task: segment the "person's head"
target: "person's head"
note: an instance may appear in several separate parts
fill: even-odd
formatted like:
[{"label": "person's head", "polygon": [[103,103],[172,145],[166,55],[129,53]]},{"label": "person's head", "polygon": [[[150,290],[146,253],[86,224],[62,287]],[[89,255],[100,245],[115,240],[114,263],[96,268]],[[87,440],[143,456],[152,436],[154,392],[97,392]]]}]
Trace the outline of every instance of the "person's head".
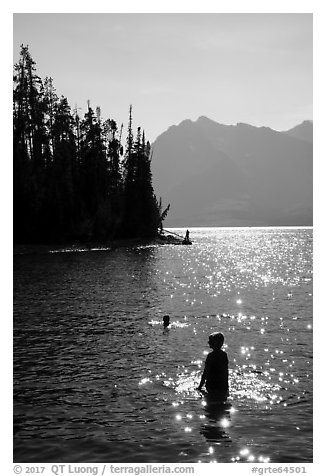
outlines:
[{"label": "person's head", "polygon": [[208,339],[209,345],[210,347],[215,350],[216,349],[220,349],[222,346],[224,342],[224,336],[222,333],[218,332],[215,332],[209,335],[209,341]]},{"label": "person's head", "polygon": [[165,315],[163,318],[163,323],[164,327],[168,327],[169,325],[170,319],[169,315]]}]

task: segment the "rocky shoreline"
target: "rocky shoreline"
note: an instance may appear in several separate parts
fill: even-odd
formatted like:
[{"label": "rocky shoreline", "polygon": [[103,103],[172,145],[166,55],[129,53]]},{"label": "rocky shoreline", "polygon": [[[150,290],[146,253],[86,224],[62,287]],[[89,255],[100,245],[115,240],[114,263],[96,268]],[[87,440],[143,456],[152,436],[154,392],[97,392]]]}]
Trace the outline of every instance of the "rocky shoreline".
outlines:
[{"label": "rocky shoreline", "polygon": [[105,242],[68,243],[58,244],[13,244],[13,255],[38,254],[43,254],[65,252],[73,252],[102,251],[125,247],[125,248],[141,246],[167,245],[180,245],[185,244],[183,238],[170,235],[159,235],[155,238],[146,240],[144,239],[128,239],[112,240]]}]

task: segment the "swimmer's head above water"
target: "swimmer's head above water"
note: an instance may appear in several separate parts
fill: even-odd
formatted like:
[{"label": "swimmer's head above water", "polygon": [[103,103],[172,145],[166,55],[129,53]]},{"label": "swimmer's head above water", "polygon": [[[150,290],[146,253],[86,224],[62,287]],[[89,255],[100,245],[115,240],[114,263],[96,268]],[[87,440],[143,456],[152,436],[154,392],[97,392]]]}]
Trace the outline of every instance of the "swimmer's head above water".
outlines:
[{"label": "swimmer's head above water", "polygon": [[170,318],[169,315],[165,315],[163,318],[163,325],[164,327],[168,327],[170,322]]}]

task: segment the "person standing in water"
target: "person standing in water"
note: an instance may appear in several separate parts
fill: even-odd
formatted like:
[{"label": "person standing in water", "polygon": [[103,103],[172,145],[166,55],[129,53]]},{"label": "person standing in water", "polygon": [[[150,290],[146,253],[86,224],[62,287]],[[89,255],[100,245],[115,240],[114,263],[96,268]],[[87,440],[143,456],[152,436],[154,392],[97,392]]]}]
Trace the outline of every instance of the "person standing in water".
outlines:
[{"label": "person standing in water", "polygon": [[222,402],[226,401],[226,400],[229,395],[228,372],[228,357],[226,352],[221,349],[224,342],[224,335],[218,331],[209,335],[208,343],[212,350],[207,356],[203,373],[197,390],[201,391],[204,384],[205,384],[208,396],[211,400]]}]

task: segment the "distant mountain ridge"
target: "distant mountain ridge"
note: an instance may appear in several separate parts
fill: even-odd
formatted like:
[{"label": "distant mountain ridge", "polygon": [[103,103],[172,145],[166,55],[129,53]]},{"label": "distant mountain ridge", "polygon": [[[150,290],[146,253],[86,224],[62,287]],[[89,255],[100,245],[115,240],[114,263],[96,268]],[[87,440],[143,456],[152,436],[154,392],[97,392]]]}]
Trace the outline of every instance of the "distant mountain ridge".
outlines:
[{"label": "distant mountain ridge", "polygon": [[223,125],[202,116],[195,121],[184,120],[177,126],[172,126],[157,138],[153,145],[154,156],[152,162],[153,182],[156,195],[162,197],[164,203],[171,203],[171,209],[164,225],[168,226],[312,226],[313,190],[312,170],[313,164],[313,121],[306,121],[290,130],[279,132],[267,127],[257,127],[241,123],[234,125]]},{"label": "distant mountain ridge", "polygon": [[313,125],[312,121],[303,121],[302,123],[287,131],[283,132],[287,134],[298,139],[305,140],[310,142],[313,143]]}]

